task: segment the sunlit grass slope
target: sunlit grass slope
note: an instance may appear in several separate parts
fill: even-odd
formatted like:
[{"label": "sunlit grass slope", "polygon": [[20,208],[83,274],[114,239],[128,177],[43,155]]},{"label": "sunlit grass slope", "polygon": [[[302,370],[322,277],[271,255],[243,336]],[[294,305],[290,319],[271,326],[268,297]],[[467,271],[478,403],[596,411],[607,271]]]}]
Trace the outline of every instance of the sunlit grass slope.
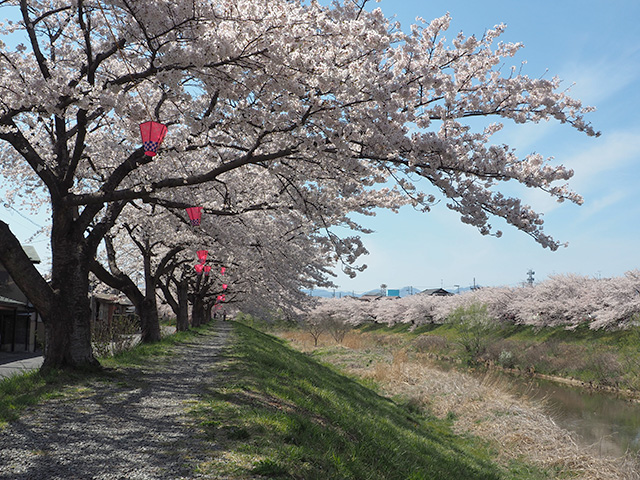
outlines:
[{"label": "sunlit grass slope", "polygon": [[491,460],[495,455],[487,445],[476,439],[457,436],[452,433],[449,422],[420,414],[379,395],[374,391],[301,353],[288,347],[280,340],[238,323],[234,327],[236,337],[221,364],[216,365],[216,380],[197,404],[193,405],[192,414],[203,436],[211,440],[210,458],[200,465],[200,473],[209,478],[253,478],[257,477],[299,479],[382,479],[456,479],[540,478],[521,465],[507,473]]}]

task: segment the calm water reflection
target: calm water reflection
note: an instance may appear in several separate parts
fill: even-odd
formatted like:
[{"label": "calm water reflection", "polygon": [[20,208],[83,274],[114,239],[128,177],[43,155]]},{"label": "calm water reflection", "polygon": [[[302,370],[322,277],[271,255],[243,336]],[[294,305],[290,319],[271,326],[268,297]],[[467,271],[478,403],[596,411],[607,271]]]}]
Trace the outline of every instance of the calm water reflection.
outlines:
[{"label": "calm water reflection", "polygon": [[595,445],[603,455],[621,456],[626,452],[640,452],[640,404],[609,394],[590,392],[577,388],[542,380],[510,377],[516,391],[536,400],[543,400],[548,407],[548,412],[558,425],[579,435],[584,444]]}]

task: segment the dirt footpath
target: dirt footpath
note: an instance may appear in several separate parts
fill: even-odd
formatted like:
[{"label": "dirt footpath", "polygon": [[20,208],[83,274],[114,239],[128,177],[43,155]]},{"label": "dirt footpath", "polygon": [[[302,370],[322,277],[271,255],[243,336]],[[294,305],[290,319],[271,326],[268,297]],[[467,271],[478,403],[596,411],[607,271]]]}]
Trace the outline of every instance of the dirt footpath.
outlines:
[{"label": "dirt footpath", "polygon": [[0,432],[0,480],[71,480],[100,479],[107,480],[188,479],[199,478],[194,472],[201,441],[191,428],[186,411],[190,402],[197,399],[205,384],[212,381],[215,374],[215,364],[230,335],[231,324],[219,321],[214,331],[197,337],[185,344],[179,345],[174,356],[151,360],[145,367],[118,371],[114,376],[102,381],[98,381],[28,410],[19,419]]}]

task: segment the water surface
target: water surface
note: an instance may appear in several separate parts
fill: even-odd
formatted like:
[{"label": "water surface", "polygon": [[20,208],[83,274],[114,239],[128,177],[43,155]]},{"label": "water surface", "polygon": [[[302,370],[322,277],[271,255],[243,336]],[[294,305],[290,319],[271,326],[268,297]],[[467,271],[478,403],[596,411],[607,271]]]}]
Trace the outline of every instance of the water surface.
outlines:
[{"label": "water surface", "polygon": [[587,445],[594,445],[602,455],[621,456],[628,451],[634,453],[640,452],[640,403],[608,393],[591,391],[545,380],[517,377],[509,377],[516,391],[536,400],[542,400],[547,407],[547,411],[557,424],[567,430],[577,433],[581,442]]}]

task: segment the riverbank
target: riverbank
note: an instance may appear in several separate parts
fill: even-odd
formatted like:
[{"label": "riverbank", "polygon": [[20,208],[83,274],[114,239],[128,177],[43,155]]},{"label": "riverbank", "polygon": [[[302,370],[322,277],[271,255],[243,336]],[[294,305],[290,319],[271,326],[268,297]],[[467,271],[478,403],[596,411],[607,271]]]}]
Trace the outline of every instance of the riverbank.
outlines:
[{"label": "riverbank", "polygon": [[511,393],[507,383],[490,376],[479,379],[455,370],[442,371],[426,353],[409,348],[405,337],[377,330],[373,332],[353,331],[346,334],[340,345],[328,336],[321,337],[317,348],[309,334],[302,331],[285,331],[278,334],[301,350],[350,374],[374,381],[383,394],[392,396],[405,403],[408,407],[427,415],[449,420],[456,432],[478,436],[493,444],[501,461],[506,464],[516,459],[524,459],[550,472],[550,478],[563,478],[567,475],[583,479],[639,479],[637,458],[630,456],[619,458],[601,457],[596,447],[581,446],[575,436],[557,426],[545,412],[543,406]]},{"label": "riverbank", "polygon": [[[282,341],[240,324],[224,322],[187,334],[170,346],[140,345],[112,362],[103,374],[79,377],[67,385],[47,386],[48,395],[6,423],[0,431],[0,480],[19,478],[116,478],[245,480],[258,478],[320,480],[336,478],[399,480],[426,478],[480,480],[536,480],[562,478],[637,480],[637,470],[631,459],[599,458],[577,444],[572,436],[552,423],[544,413],[501,391],[503,387],[494,380],[480,381],[456,372],[437,373],[417,355],[404,348],[400,336],[352,332],[344,338],[344,345],[324,345],[310,354],[293,350]],[[348,376],[324,365],[331,362]],[[153,348],[151,357],[142,353]]]},{"label": "riverbank", "polygon": [[461,310],[453,314],[449,322],[442,324],[424,324],[414,328],[410,325],[400,324],[390,327],[378,324],[363,325],[355,330],[375,334],[398,334],[417,352],[453,363],[475,368],[501,369],[516,375],[526,375],[555,381],[588,389],[620,394],[629,398],[640,399],[640,328],[634,327],[624,330],[592,330],[584,323],[573,328],[559,327],[533,327],[478,320],[479,313],[468,310]]},{"label": "riverbank", "polygon": [[237,338],[224,361],[225,381],[211,386],[208,392],[192,409],[204,435],[216,439],[216,449],[212,449],[210,462],[200,465],[200,471],[208,478],[258,478],[316,480],[339,479],[396,480],[419,479],[484,480],[497,479],[540,480],[550,478],[548,472],[517,458],[505,465],[496,463],[497,452],[493,446],[467,433],[455,434],[449,420],[424,415],[407,404],[379,395],[369,384],[344,375],[287,346],[280,340],[238,323],[236,330]]},{"label": "riverbank", "polygon": [[19,413],[19,418],[10,419],[0,431],[0,479],[33,478],[99,478],[105,480],[125,478],[184,480],[188,479],[243,480],[262,478],[312,480],[342,479],[399,480],[430,478],[458,480],[540,480],[549,478],[548,472],[517,459],[505,465],[496,462],[495,447],[467,433],[455,435],[449,420],[426,416],[402,402],[393,401],[362,384],[284,345],[281,340],[239,324],[223,322],[186,335],[162,354],[139,355],[149,348],[158,353],[157,345],[140,345],[109,363],[109,371],[91,374],[49,389],[50,395]]}]

